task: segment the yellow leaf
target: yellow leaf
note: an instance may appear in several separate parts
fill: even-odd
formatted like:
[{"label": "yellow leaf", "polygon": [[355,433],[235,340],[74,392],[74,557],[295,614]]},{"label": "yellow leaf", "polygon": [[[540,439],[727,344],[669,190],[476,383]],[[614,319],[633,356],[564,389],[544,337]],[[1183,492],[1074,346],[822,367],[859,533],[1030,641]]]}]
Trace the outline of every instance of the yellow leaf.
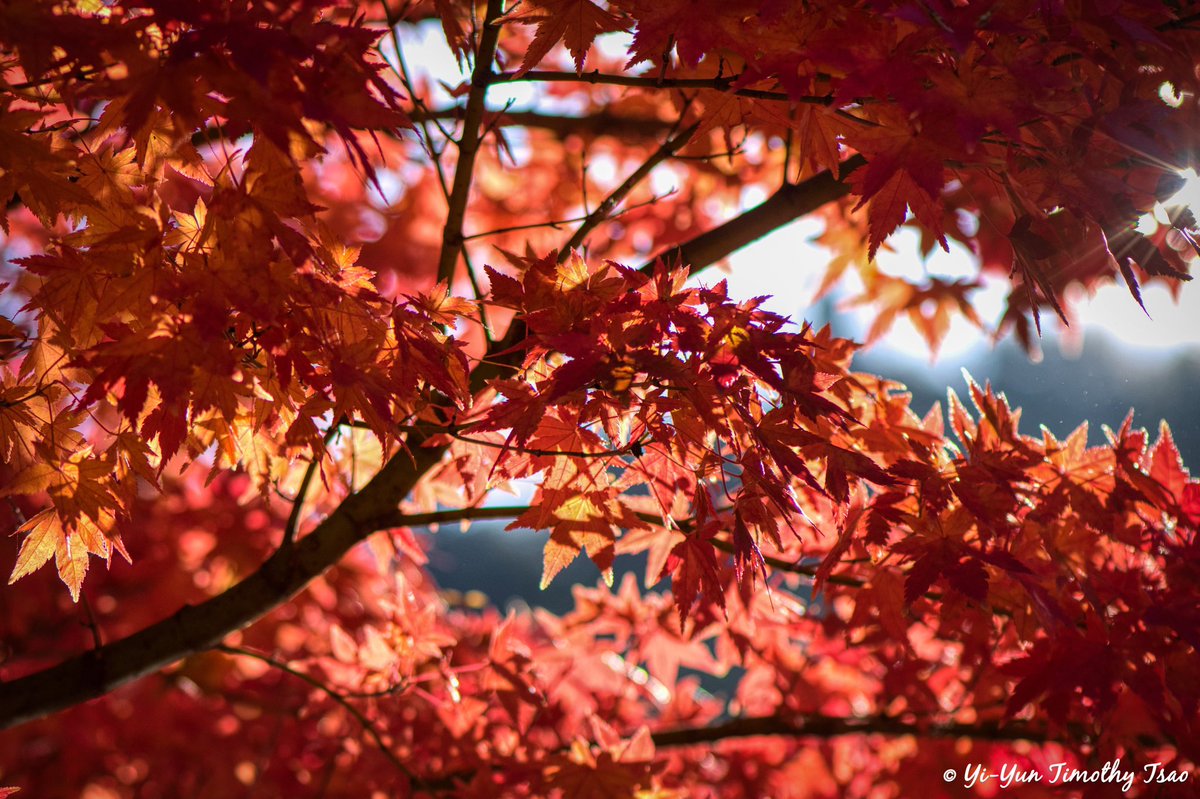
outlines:
[{"label": "yellow leaf", "polygon": [[59,473],[52,465],[42,462],[36,462],[30,464],[19,472],[7,485],[0,489],[0,495],[26,495],[45,491],[58,482]]},{"label": "yellow leaf", "polygon": [[77,521],[75,528],[72,534],[72,540],[77,538],[86,551],[108,560],[111,555],[110,543],[104,529],[112,526],[112,515],[107,515],[105,527],[100,526],[87,517],[80,517]]},{"label": "yellow leaf", "polygon": [[78,166],[81,173],[78,184],[100,203],[105,205],[106,211],[113,213],[119,205],[132,204],[134,200],[132,188],[141,184],[143,179],[139,165],[135,162],[136,150],[132,147],[117,151],[109,145],[92,154],[85,154],[79,159]]},{"label": "yellow leaf", "polygon": [[587,283],[590,275],[588,265],[578,252],[573,251],[567,259],[557,267],[558,277],[558,288],[563,291],[567,291]]},{"label": "yellow leaf", "polygon": [[65,534],[57,513],[52,509],[46,509],[31,518],[17,530],[17,534],[28,533],[22,544],[14,568],[9,579],[10,585],[44,565],[56,551],[60,541],[65,541]]},{"label": "yellow leaf", "polygon": [[67,536],[59,539],[56,551],[56,565],[60,578],[67,586],[74,601],[78,602],[82,584],[87,571],[89,558],[87,547],[77,531],[73,531]]},{"label": "yellow leaf", "polygon": [[572,541],[564,542],[557,540],[552,536],[546,543],[544,548],[543,563],[544,568],[539,587],[544,591],[551,583],[556,575],[573,562],[580,552],[580,547]]},{"label": "yellow leaf", "polygon": [[177,211],[173,213],[175,223],[165,234],[164,243],[169,246],[177,246],[186,251],[197,252],[206,252],[212,250],[212,243],[209,239],[211,232],[211,226],[207,226],[207,207],[203,199],[199,197],[192,213]]},{"label": "yellow leaf", "polygon": [[85,446],[60,465],[55,483],[51,488],[51,493],[57,507],[70,521],[85,515],[98,522],[103,523],[105,516],[120,507],[120,502],[111,491],[112,465],[93,456],[91,446]]}]

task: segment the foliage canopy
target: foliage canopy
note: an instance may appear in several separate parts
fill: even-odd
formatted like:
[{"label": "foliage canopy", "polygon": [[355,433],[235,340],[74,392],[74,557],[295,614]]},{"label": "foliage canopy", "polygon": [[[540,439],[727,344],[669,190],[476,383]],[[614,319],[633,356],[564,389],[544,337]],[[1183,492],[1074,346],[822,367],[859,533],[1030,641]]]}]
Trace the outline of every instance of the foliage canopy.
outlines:
[{"label": "foliage canopy", "polygon": [[[851,274],[878,315],[870,339],[906,315],[936,351],[956,314],[984,326],[972,303],[979,280],[905,280],[878,270],[874,257],[902,224],[919,231],[925,253],[957,241],[1012,292],[995,331],[1033,346],[1047,315],[1068,320],[1067,292],[1122,279],[1136,303],[1147,280],[1179,288],[1198,252],[1191,211],[1169,206],[1200,130],[1200,16],[1189,2],[870,0],[567,0],[390,2],[13,0],[0,6],[0,183],[6,263],[0,321],[0,484],[7,527],[0,710],[0,777],[37,795],[136,796],[905,796],[967,791],[942,781],[946,765],[1154,763],[1187,772],[1200,756],[1199,494],[1164,424],[1155,438],[1127,423],[1092,447],[1087,431],[1028,434],[1002,394],[979,384],[920,414],[899,384],[851,369],[857,343],[779,317],[700,271],[768,232],[809,214],[823,222],[825,293]],[[427,571],[434,530],[488,518],[547,532],[543,584],[583,554],[605,573],[607,585],[577,588],[575,609],[561,616],[454,603]],[[440,84],[411,55],[413,41],[437,30],[462,67],[461,85]],[[613,580],[616,557],[641,553],[645,573]],[[536,485],[528,506],[495,501],[499,490]],[[725,678],[726,697],[704,691],[697,675]],[[1059,795],[1051,785],[1028,785],[1021,796]],[[1139,779],[1129,795],[1160,795]]]}]

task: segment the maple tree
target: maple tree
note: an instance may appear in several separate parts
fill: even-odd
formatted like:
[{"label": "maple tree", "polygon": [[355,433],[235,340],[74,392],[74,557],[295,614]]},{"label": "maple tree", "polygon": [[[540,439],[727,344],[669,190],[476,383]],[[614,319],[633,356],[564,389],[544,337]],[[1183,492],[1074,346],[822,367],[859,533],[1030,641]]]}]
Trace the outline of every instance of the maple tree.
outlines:
[{"label": "maple tree", "polygon": [[[954,240],[1012,289],[996,332],[1033,346],[1047,315],[1070,320],[1066,294],[1121,279],[1137,304],[1148,280],[1180,288],[1199,250],[1192,212],[1165,203],[1200,156],[1200,13],[1188,2],[562,0],[393,2],[16,0],[0,7],[0,193],[6,200],[0,339],[0,469],[11,579],[0,595],[0,779],[40,796],[902,796],[970,793],[942,776],[962,763],[1094,766],[1113,758],[1190,773],[1200,756],[1200,495],[1164,423],[1155,438],[1127,422],[1098,445],[1087,429],[1030,434],[1001,393],[977,384],[922,413],[898,384],[851,369],[858,344],[771,313],[700,271],[794,218],[818,217],[830,253],[822,293],[852,273],[878,315],[870,339],[907,315],[936,350],[955,314],[982,326],[971,281],[910,281],[879,271],[874,256],[901,225],[918,230],[925,254]],[[427,569],[439,529],[486,519],[546,532],[543,585],[584,555],[606,575],[563,615],[454,603]],[[423,70],[411,43],[435,30],[458,59],[462,82]],[[515,86],[532,87],[530,109],[494,99]],[[528,505],[496,498],[518,484],[535,487]],[[645,568],[614,578],[622,556],[641,554]],[[1138,782],[1129,795],[1163,795],[1164,786]],[[1034,783],[1021,796],[1062,795]]]}]

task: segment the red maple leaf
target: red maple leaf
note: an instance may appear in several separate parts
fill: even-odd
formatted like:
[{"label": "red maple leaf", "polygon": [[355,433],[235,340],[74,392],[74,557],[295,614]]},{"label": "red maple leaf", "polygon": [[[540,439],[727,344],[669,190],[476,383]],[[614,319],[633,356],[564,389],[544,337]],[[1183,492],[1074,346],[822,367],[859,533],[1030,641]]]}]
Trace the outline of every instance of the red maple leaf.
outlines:
[{"label": "red maple leaf", "polygon": [[554,45],[561,41],[572,55],[577,71],[581,73],[588,49],[599,34],[625,30],[626,26],[621,17],[599,6],[591,0],[530,0],[526,8],[509,17],[513,21],[537,25],[536,33],[526,52],[518,74],[524,74],[542,61]]}]

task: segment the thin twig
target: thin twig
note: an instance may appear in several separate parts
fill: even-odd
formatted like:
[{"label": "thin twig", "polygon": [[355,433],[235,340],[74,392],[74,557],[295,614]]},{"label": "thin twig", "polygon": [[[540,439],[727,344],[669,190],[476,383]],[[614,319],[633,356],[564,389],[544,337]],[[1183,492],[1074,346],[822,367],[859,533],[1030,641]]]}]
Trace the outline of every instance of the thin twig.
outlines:
[{"label": "thin twig", "polygon": [[515,518],[530,510],[530,506],[491,506],[487,507],[472,507],[422,513],[397,513],[391,521],[390,527],[423,527],[467,521],[507,519]]},{"label": "thin twig", "polygon": [[451,429],[444,432],[456,439],[467,443],[499,449],[509,450],[523,454],[546,457],[556,457],[560,456],[585,458],[615,456],[632,454],[636,448],[649,442],[645,440],[631,443],[625,447],[601,450],[590,452],[563,450],[550,450],[525,447],[497,442],[492,442],[463,435]]},{"label": "thin twig", "polygon": [[442,128],[435,115],[431,114],[425,102],[417,93],[405,60],[398,30],[398,23],[388,5],[383,3],[391,35],[390,37],[396,54],[397,66],[392,70],[408,93],[411,101],[420,113],[413,116],[421,127],[423,141],[432,161],[444,198],[449,199],[450,191],[441,157],[442,153],[434,145],[433,138],[427,123],[430,119],[447,140],[451,140],[450,133]]},{"label": "thin twig", "polygon": [[[7,90],[16,92],[45,86],[72,79],[81,81],[86,80],[113,67],[115,64],[106,64],[96,67],[77,67],[67,72],[48,76],[34,80],[28,80],[20,83],[7,85]],[[55,69],[61,65],[52,65]]]},{"label": "thin twig", "polygon": [[281,548],[289,548],[294,544],[302,508],[306,500],[309,488],[317,470],[323,453],[314,453],[314,457],[309,463],[303,476],[295,497],[285,526],[281,543]]},{"label": "thin twig", "polygon": [[695,123],[673,136],[664,143],[598,205],[586,218],[560,251],[558,257],[560,263],[564,262],[574,248],[578,248],[593,229],[608,218],[611,211],[660,163],[671,156],[689,140],[699,128],[700,123]]},{"label": "thin twig", "polygon": [[99,650],[103,645],[103,637],[97,620],[85,589],[81,588],[80,593],[81,602],[87,616],[87,624],[91,634],[93,646],[95,650]]},{"label": "thin twig", "polygon": [[[763,561],[774,569],[809,577],[815,577],[818,566],[807,566],[767,555],[759,554]],[[830,575],[823,582],[861,589],[867,582],[863,580],[837,575]],[[715,538],[710,540],[714,548],[730,554],[736,554],[736,550],[733,544],[722,539]]]},{"label": "thin twig", "polygon": [[[495,340],[485,308],[485,294],[479,281],[466,248],[462,246],[461,252],[467,277],[473,293],[479,318],[479,322],[483,329],[485,339],[489,345]],[[464,236],[463,241],[467,241]]]},{"label": "thin twig", "polygon": [[[416,431],[427,437],[443,434],[464,442],[497,449],[503,449],[530,455],[550,457],[604,457],[631,454],[639,447],[648,443],[647,438],[632,443],[624,447],[600,450],[590,452],[567,450],[554,450],[525,447],[508,443],[494,442],[463,435],[458,432],[471,426],[452,424],[440,425],[422,424],[396,426],[398,431]],[[369,426],[360,421],[342,420],[341,426],[371,430]]]},{"label": "thin twig", "polygon": [[[588,218],[588,213],[571,218],[503,227],[465,236],[464,240],[469,240],[540,228],[561,229],[564,225],[582,222]],[[608,216],[609,220],[615,219],[634,210],[653,205],[674,194],[676,190],[672,190],[661,194],[657,194],[645,200],[632,204],[612,213]]]},{"label": "thin twig", "polygon": [[400,771],[415,787],[425,787],[425,782],[409,769],[385,743],[378,729],[370,719],[337,691],[322,681],[283,662],[268,655],[248,649],[219,643],[214,649],[230,655],[252,658],[299,679],[322,692],[352,715],[374,741],[380,750],[398,771]]},{"label": "thin twig", "polygon": [[315,474],[319,467],[321,459],[324,455],[325,449],[337,434],[339,426],[334,424],[326,433],[323,440],[323,446],[320,452],[313,452],[313,457],[310,461],[303,476],[292,505],[284,530],[280,548],[285,549],[293,546],[298,530],[302,509]]},{"label": "thin twig", "polygon": [[[485,110],[483,118],[484,131],[504,127],[518,127],[546,130],[561,138],[572,136],[611,136],[638,140],[657,137],[672,129],[672,123],[654,117],[624,116],[607,111],[578,116],[543,113],[538,111]],[[416,123],[431,122],[448,141],[453,141],[450,133],[438,120],[461,120],[465,109],[459,106],[424,111],[415,101],[407,111],[411,119]],[[225,134],[218,125],[211,125],[192,134],[192,143],[197,146],[215,141]],[[393,129],[378,133],[395,138],[398,134]],[[401,86],[412,95],[409,84],[400,76]],[[423,150],[429,151],[430,144],[423,139],[421,143]],[[442,156],[443,152],[435,149],[430,155]],[[81,117],[74,121],[95,121]],[[448,185],[445,194],[449,194]]]}]

